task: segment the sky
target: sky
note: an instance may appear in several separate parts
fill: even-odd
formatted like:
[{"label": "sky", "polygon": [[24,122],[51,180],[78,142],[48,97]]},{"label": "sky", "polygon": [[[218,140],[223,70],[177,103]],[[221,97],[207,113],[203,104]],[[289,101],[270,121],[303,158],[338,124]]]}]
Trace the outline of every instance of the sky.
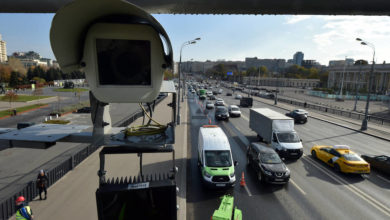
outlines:
[{"label": "sky", "polygon": [[[271,58],[292,59],[294,53],[301,50],[304,54],[304,59],[316,60],[324,65],[328,65],[328,60],[342,60],[346,58],[372,60],[373,51],[370,47],[361,45],[354,39],[358,37],[374,45],[376,53],[375,59],[377,63],[390,62],[390,17],[382,16],[312,16],[300,15],[296,16],[286,15],[158,15],[153,16],[162,24],[169,36],[172,43],[175,61],[179,60],[180,47],[185,42],[199,37],[202,39],[195,44],[184,47],[182,55],[182,61],[192,60],[199,61],[210,60],[214,61],[223,59],[225,60],[244,61],[246,57],[256,57],[260,59]],[[43,57],[55,59],[51,49],[49,35],[51,23],[54,14],[0,14],[0,33],[7,44],[7,51],[9,55],[17,51],[36,51]]]}]

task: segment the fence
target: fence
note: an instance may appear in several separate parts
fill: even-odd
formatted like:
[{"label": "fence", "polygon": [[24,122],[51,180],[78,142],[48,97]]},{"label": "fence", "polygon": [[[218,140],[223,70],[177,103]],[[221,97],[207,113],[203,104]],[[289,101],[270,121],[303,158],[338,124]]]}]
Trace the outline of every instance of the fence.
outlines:
[{"label": "fence", "polygon": [[[349,111],[345,111],[337,109],[329,108],[329,107],[312,104],[307,103],[305,107],[305,102],[303,102],[292,100],[282,98],[278,98],[278,101],[286,103],[303,107],[312,109],[337,115],[338,115],[359,120],[363,120],[364,116],[365,115],[361,113],[357,113]],[[390,127],[390,119],[382,118],[374,116],[368,115],[368,121],[378,124],[385,125],[389,125]]]},{"label": "fence", "polygon": [[[70,171],[79,164],[90,155],[97,150],[101,146],[95,147],[97,146],[88,145],[76,153],[72,155],[67,159],[57,166],[51,169],[47,172],[48,180],[49,178],[48,185],[50,186],[63,177],[66,173]],[[0,202],[0,220],[4,220],[9,218],[16,212],[15,201],[18,196],[24,196],[27,201],[31,201],[39,194],[36,183],[34,179],[20,187],[19,190],[15,190],[10,197]],[[115,124],[115,126],[127,126],[138,118],[144,115],[142,111],[137,111],[132,114],[126,119],[122,121]],[[168,96],[163,96],[156,101],[156,105],[166,98]]]}]

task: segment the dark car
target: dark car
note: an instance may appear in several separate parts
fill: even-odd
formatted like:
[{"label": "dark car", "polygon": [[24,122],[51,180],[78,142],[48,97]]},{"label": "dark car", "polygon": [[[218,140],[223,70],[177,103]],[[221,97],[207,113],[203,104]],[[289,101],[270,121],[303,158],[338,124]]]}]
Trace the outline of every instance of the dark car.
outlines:
[{"label": "dark car", "polygon": [[362,155],[361,156],[365,161],[369,163],[371,168],[373,168],[390,176],[390,157],[388,156],[382,155],[378,156]]},{"label": "dark car", "polygon": [[252,107],[253,103],[253,98],[251,97],[242,97],[240,100],[240,107]]},{"label": "dark car", "polygon": [[229,120],[229,116],[228,109],[226,107],[222,106],[216,106],[215,115],[215,119],[220,120]]},{"label": "dark car", "polygon": [[226,96],[232,96],[232,93],[228,93],[230,92],[226,93]]},{"label": "dark car", "polygon": [[91,113],[91,107],[84,107],[79,109],[78,108],[77,113]]},{"label": "dark car", "polygon": [[286,113],[286,116],[293,118],[295,123],[301,123],[303,124],[307,122],[307,114],[306,114],[303,112],[298,111],[294,110],[295,111],[292,111],[288,113]]},{"label": "dark car", "polygon": [[290,171],[287,167],[283,162],[277,153],[273,149],[263,145],[259,143],[251,143],[248,148],[247,153],[247,165],[251,167],[256,172],[258,180],[261,182],[265,182],[277,184],[284,184],[288,182],[290,177]]},{"label": "dark car", "polygon": [[214,95],[210,95],[209,98],[209,100],[216,100],[216,96]]}]

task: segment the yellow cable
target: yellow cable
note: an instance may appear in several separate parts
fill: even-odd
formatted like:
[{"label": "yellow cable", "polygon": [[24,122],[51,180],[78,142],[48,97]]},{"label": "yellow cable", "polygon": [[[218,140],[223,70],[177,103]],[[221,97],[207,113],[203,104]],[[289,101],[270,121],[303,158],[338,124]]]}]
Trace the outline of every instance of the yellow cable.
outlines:
[{"label": "yellow cable", "polygon": [[126,128],[124,132],[125,132],[125,137],[132,136],[151,135],[163,133],[166,130],[167,126],[163,125],[162,125],[156,121],[150,116],[142,105],[143,104],[139,103],[140,106],[146,116],[152,121],[157,124],[144,125],[131,127],[130,128]]}]

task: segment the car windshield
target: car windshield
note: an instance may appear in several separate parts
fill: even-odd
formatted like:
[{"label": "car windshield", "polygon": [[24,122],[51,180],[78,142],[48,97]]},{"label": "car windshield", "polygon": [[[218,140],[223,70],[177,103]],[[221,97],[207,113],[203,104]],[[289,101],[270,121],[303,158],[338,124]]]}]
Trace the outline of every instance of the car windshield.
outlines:
[{"label": "car windshield", "polygon": [[205,151],[205,156],[206,166],[209,167],[228,167],[232,166],[232,162],[231,158],[230,151],[226,150],[224,151]]},{"label": "car windshield", "polygon": [[296,143],[300,142],[299,136],[294,132],[290,132],[292,133],[278,133],[277,135],[279,142],[284,143]]},{"label": "car windshield", "polygon": [[342,156],[348,161],[363,161],[363,159],[359,156],[355,154],[343,154]]},{"label": "car windshield", "polygon": [[207,101],[206,104],[214,104],[210,101]]},{"label": "car windshield", "polygon": [[225,108],[217,108],[216,112],[221,113],[226,113],[227,111],[227,109]]},{"label": "car windshield", "polygon": [[239,111],[239,108],[237,107],[233,107],[232,106],[231,111]]},{"label": "car windshield", "polygon": [[279,154],[273,153],[267,153],[265,154],[261,154],[260,156],[260,160],[262,163],[269,164],[275,164],[282,163],[282,162],[279,156],[277,155]]}]

